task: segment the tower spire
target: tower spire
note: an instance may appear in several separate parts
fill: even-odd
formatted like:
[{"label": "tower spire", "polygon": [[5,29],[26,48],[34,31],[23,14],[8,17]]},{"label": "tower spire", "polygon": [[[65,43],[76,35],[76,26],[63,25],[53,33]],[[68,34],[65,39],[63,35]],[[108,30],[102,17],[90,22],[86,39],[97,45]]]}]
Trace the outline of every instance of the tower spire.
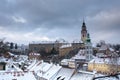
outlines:
[{"label": "tower spire", "polygon": [[85,23],[84,18],[83,16],[83,23]]},{"label": "tower spire", "polygon": [[82,29],[86,30],[86,25],[83,17],[83,20]]},{"label": "tower spire", "polygon": [[83,21],[81,33],[81,39],[83,42],[84,43],[85,43],[87,36],[87,32],[86,25],[84,19],[83,20]]}]

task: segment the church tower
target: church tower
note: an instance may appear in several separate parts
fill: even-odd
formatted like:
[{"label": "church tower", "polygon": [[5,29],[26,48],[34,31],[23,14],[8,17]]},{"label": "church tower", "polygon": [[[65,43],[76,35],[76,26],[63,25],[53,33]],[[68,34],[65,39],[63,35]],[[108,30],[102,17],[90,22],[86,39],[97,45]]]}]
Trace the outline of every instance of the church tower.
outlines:
[{"label": "church tower", "polygon": [[89,33],[88,32],[87,37],[85,43],[86,56],[86,60],[89,61],[92,59],[93,51],[92,45]]},{"label": "church tower", "polygon": [[86,25],[84,21],[83,19],[83,21],[81,33],[81,40],[85,45],[85,51],[86,61],[90,61],[93,57],[92,54],[93,56],[93,50],[91,41],[90,36],[90,35],[87,30]]},{"label": "church tower", "polygon": [[84,44],[87,38],[87,31],[86,26],[84,21],[83,21],[81,33],[81,39],[83,42]]}]

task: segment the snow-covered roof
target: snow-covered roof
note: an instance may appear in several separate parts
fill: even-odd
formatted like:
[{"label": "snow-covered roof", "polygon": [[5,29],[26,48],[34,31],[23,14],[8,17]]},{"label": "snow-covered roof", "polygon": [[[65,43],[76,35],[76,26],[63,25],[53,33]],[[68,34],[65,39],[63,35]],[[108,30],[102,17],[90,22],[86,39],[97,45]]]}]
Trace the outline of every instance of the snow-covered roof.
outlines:
[{"label": "snow-covered roof", "polygon": [[92,60],[91,59],[90,63],[100,63],[105,64],[103,63],[109,64],[110,62],[111,61],[107,58],[96,58]]},{"label": "snow-covered roof", "polygon": [[32,80],[36,80],[36,79],[33,72],[0,72],[0,80],[28,80],[28,79]]},{"label": "snow-covered roof", "polygon": [[67,62],[71,59],[64,59],[60,62]]},{"label": "snow-covered roof", "polygon": [[58,72],[62,67],[60,66],[53,65],[42,77],[45,79],[49,80],[53,78]]},{"label": "snow-covered roof", "polygon": [[68,61],[71,59],[64,59],[61,61],[61,65],[66,65],[67,66],[68,65]]},{"label": "snow-covered roof", "polygon": [[36,53],[32,52],[28,54],[30,55],[34,55],[39,56],[40,54],[41,53]]},{"label": "snow-covered roof", "polygon": [[32,66],[33,68],[36,63],[36,60],[35,60],[31,63],[32,64],[28,66],[27,69],[28,70],[32,68]]},{"label": "snow-covered roof", "polygon": [[13,64],[13,65],[17,72],[18,71],[24,71],[22,70]]},{"label": "snow-covered roof", "polygon": [[69,62],[75,62],[75,59],[70,59]]},{"label": "snow-covered roof", "polygon": [[85,50],[79,50],[79,52],[73,57],[71,58],[74,59],[86,59],[85,52]]},{"label": "snow-covered roof", "polygon": [[75,43],[82,43],[82,40],[76,39],[72,42]]},{"label": "snow-covered roof", "polygon": [[35,72],[40,71],[44,72],[44,73],[48,71],[53,65],[54,64],[51,64],[44,62],[43,63],[39,62],[39,63],[35,65],[31,70],[30,68],[31,72],[33,69]]},{"label": "snow-covered roof", "polygon": [[53,41],[34,41],[29,44],[52,44],[56,42]]},{"label": "snow-covered roof", "polygon": [[48,44],[61,43],[68,43],[63,39],[58,39],[60,40],[52,41],[34,41],[29,44]]},{"label": "snow-covered roof", "polygon": [[19,55],[19,57],[23,57],[26,58],[24,57],[28,58],[28,56],[26,55]]},{"label": "snow-covered roof", "polygon": [[59,48],[65,48],[72,47],[72,44],[65,44],[67,45],[63,45]]},{"label": "snow-covered roof", "polygon": [[114,49],[110,47],[107,46],[109,45],[103,45],[98,49],[101,50],[105,50],[109,49],[110,51],[114,51]]},{"label": "snow-covered roof", "polygon": [[103,53],[96,53],[96,56],[99,57],[105,57],[108,56]]},{"label": "snow-covered roof", "polygon": [[101,50],[107,50],[108,46],[107,45],[103,45],[98,49]]},{"label": "snow-covered roof", "polygon": [[83,64],[83,66],[89,66],[87,64]]},{"label": "snow-covered roof", "polygon": [[[64,80],[70,80],[70,79],[74,72],[74,69],[64,68],[60,69],[60,70],[54,79],[54,80],[62,80],[64,77]],[[59,78],[60,79],[58,79],[58,78]]]},{"label": "snow-covered roof", "polygon": [[74,74],[70,80],[92,80],[94,76],[95,75],[81,73],[77,73],[75,74]]},{"label": "snow-covered roof", "polygon": [[114,49],[113,48],[109,48],[110,51],[114,51]]},{"label": "snow-covered roof", "polygon": [[35,63],[29,70],[30,71],[34,71],[38,68],[35,68],[42,63],[39,61]]},{"label": "snow-covered roof", "polygon": [[80,70],[77,72],[87,74],[93,75],[97,72],[92,71],[94,72],[92,72]]},{"label": "snow-covered roof", "polygon": [[55,65],[51,63],[50,64],[42,61],[36,61],[36,60],[26,69],[29,71],[33,71],[38,75],[36,76],[43,78],[44,79],[51,80],[49,79],[53,78],[53,75],[54,77],[57,72],[58,74],[58,72],[62,67],[58,65]]},{"label": "snow-covered roof", "polygon": [[[117,59],[116,58],[98,58],[98,57],[96,57],[90,61],[89,63],[99,63],[99,64],[104,64],[105,63],[105,64],[115,64],[116,65],[117,64],[117,65],[120,65],[120,58],[117,58]],[[116,59],[116,60],[115,59]]]},{"label": "snow-covered roof", "polygon": [[6,57],[5,59],[2,55],[0,58],[0,62],[6,62]]},{"label": "snow-covered roof", "polygon": [[10,56],[14,56],[14,54],[10,52],[8,52]]},{"label": "snow-covered roof", "polygon": [[52,63],[50,64],[42,61],[38,61],[34,60],[34,62],[29,66],[28,67],[26,70],[29,71],[36,71],[34,72],[40,71],[44,72],[44,73],[48,71],[53,65]]},{"label": "snow-covered roof", "polygon": [[[110,77],[103,77],[103,78],[99,78],[95,80],[119,80],[120,79],[120,75],[118,75],[118,78],[114,76],[110,76]],[[102,74],[95,74],[95,77],[100,77],[100,76],[107,76]],[[118,78],[119,78],[119,79]]]}]

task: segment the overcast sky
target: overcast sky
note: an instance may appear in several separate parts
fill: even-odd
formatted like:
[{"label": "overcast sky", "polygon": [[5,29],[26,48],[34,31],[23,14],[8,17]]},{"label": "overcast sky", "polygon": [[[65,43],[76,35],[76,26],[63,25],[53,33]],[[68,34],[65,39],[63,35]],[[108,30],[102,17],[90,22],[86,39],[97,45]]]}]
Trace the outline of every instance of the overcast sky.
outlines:
[{"label": "overcast sky", "polygon": [[0,38],[6,38],[5,40],[10,42],[23,43],[28,43],[34,41],[41,41],[45,40],[52,41],[62,38],[70,42],[71,41],[76,40],[80,40],[82,23],[84,18],[87,28],[87,29],[90,34],[91,39],[93,43],[99,42],[100,40],[104,40],[108,43],[120,43],[120,0],[0,0]]}]

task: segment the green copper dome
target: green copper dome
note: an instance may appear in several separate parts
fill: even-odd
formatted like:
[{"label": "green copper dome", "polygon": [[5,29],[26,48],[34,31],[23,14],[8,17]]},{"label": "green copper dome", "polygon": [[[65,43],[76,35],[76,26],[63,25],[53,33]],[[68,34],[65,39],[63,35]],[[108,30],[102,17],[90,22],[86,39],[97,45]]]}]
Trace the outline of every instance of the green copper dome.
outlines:
[{"label": "green copper dome", "polygon": [[90,43],[91,41],[89,33],[87,35],[86,43]]}]

